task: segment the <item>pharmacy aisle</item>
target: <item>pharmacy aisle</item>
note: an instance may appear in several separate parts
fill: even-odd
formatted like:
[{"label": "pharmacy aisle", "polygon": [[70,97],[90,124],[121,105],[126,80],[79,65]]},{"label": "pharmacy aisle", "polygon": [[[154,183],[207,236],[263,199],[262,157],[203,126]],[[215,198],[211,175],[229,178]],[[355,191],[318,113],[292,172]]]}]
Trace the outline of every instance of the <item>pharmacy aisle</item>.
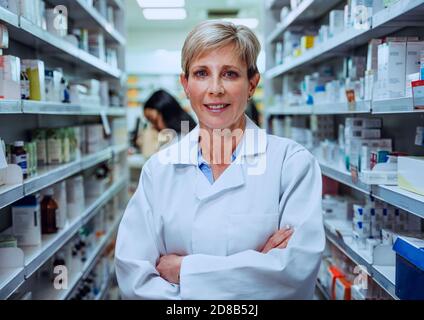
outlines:
[{"label": "pharmacy aisle", "polygon": [[291,138],[302,144],[316,156],[323,174],[323,207],[327,240],[327,247],[322,263],[317,285],[317,295],[324,299],[353,300],[376,299],[424,299],[423,278],[424,273],[423,256],[424,237],[422,220],[424,216],[424,157],[424,107],[423,98],[424,82],[424,34],[421,27],[424,16],[424,0],[379,0],[367,1],[273,0],[265,4],[267,68],[266,76],[266,127],[269,132]]},{"label": "pharmacy aisle", "polygon": [[1,34],[0,79],[0,299],[94,299],[117,298],[115,291],[109,289],[114,282],[113,254],[116,231],[128,199],[128,186],[129,174],[126,156],[128,145],[125,102],[123,91],[125,63],[124,8],[121,0],[107,1],[63,1],[45,0],[29,1],[8,0],[0,2],[0,30]]}]

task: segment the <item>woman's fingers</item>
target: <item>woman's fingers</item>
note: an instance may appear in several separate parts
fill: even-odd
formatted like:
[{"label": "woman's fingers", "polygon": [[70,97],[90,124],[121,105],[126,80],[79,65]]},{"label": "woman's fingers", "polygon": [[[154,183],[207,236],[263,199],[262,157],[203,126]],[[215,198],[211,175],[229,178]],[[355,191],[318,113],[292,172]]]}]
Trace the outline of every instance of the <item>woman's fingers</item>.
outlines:
[{"label": "woman's fingers", "polygon": [[266,253],[271,250],[271,249],[276,248],[283,244],[285,241],[285,246],[287,246],[288,241],[293,233],[293,229],[281,229],[279,230],[278,230],[270,237],[265,245],[261,251],[262,253]]}]

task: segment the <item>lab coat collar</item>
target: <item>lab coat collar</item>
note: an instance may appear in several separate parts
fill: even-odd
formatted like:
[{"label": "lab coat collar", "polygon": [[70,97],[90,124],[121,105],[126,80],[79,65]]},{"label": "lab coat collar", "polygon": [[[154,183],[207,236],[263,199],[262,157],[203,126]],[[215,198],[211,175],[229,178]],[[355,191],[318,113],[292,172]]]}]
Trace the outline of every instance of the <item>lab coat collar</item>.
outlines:
[{"label": "lab coat collar", "polygon": [[[161,163],[167,164],[184,165],[198,165],[198,155],[199,125],[198,125],[177,143],[165,148],[158,152],[158,156]],[[267,135],[265,130],[258,127],[250,118],[245,115],[246,119],[246,127],[241,141],[240,150],[237,157],[253,156],[264,153],[266,152],[267,140]]]}]

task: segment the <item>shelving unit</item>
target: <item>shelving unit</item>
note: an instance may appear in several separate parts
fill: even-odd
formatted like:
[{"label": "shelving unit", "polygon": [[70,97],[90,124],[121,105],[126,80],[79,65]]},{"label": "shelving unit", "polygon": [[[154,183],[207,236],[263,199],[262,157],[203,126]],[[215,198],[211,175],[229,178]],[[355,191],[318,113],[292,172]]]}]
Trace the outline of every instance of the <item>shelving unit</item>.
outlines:
[{"label": "shelving unit", "polygon": [[35,298],[38,300],[64,300],[68,299],[77,286],[80,280],[86,277],[92,269],[99,258],[105,247],[115,233],[119,225],[122,215],[121,213],[112,224],[107,233],[102,237],[93,250],[84,265],[81,271],[78,272],[71,275],[69,281],[67,289],[59,290],[54,289],[52,285],[50,284],[44,287],[41,291],[37,293]]},{"label": "shelving unit", "polygon": [[318,158],[322,173],[324,175],[343,184],[355,189],[366,194],[370,194],[374,197],[385,202],[409,212],[422,218],[424,218],[424,197],[414,193],[404,190],[397,186],[377,185],[368,185],[359,181],[353,181],[349,172],[340,164],[328,163],[323,160]]},{"label": "shelving unit", "polygon": [[[265,74],[265,78],[274,78],[296,70],[328,59],[329,58],[345,53],[350,49],[367,43],[370,39],[384,36],[410,25],[418,26],[422,26],[423,22],[415,18],[424,11],[424,5],[422,0],[412,0],[406,2],[400,1],[388,8],[382,10],[374,15],[372,19],[373,23],[371,29],[348,29],[333,37],[324,43],[318,44],[299,57],[290,59],[281,65],[275,66],[267,70]],[[296,11],[308,12],[308,8],[313,4],[317,4],[321,1],[311,0],[305,0],[292,14],[297,13],[293,21],[296,22],[296,17],[301,16],[301,13]],[[275,38],[268,42],[270,45]]]},{"label": "shelving unit", "polygon": [[24,268],[4,270],[0,268],[0,299],[5,299],[9,296],[27,279],[36,271],[66,243],[73,237],[78,230],[90,220],[93,216],[97,214],[100,208],[101,208],[126,186],[127,177],[124,177],[109,187],[103,195],[96,199],[94,199],[86,207],[85,211],[77,218],[67,224],[65,228],[54,234],[50,235],[43,235],[41,246],[33,246],[23,247],[25,259],[25,264]]},{"label": "shelving unit", "polygon": [[102,238],[87,260],[81,272],[70,283],[69,289],[62,293],[58,300],[65,300],[69,298],[71,293],[74,291],[80,279],[87,277],[90,272],[93,268],[103,252],[105,247],[116,232],[123,215],[123,212],[113,223],[106,235],[102,237]]},{"label": "shelving unit", "polygon": [[270,34],[268,38],[266,39],[267,43],[271,43],[276,40],[281,39],[282,33],[286,30],[291,26],[298,24],[304,23],[315,19],[319,17],[328,11],[343,0],[305,0],[294,10],[289,13],[285,19],[283,23],[278,24],[274,31]]},{"label": "shelving unit", "polygon": [[[45,61],[47,67],[60,67],[69,78],[92,78],[109,81],[109,89],[122,90],[125,76],[125,48],[126,40],[121,22],[115,26],[107,21],[98,11],[83,0],[70,1],[45,0],[48,7],[55,5],[66,5],[73,26],[101,31],[104,35],[106,46],[117,49],[118,59],[118,67],[113,67],[101,59],[79,48],[70,42],[35,25],[25,17],[0,7],[0,23],[7,27],[10,41],[9,46],[10,54],[23,58],[35,58]],[[32,280],[37,270],[50,259],[85,225],[100,212],[103,207],[117,196],[120,201],[127,196],[123,192],[129,185],[129,172],[126,160],[121,156],[128,148],[127,143],[110,146],[96,153],[83,156],[79,159],[69,163],[53,166],[39,167],[37,174],[16,185],[4,185],[0,187],[0,209],[3,209],[1,214],[8,214],[8,206],[27,195],[37,192],[84,170],[89,170],[102,163],[109,160],[120,165],[119,169],[120,175],[97,199],[85,199],[86,205],[81,215],[67,223],[65,227],[54,234],[42,235],[42,245],[22,248],[25,260],[23,268],[0,268],[0,299],[8,299],[18,288],[32,286]],[[10,119],[1,124],[3,129],[10,124],[12,130],[3,130],[0,135],[7,135],[6,140],[23,139],[27,130],[36,127],[63,127],[90,122],[100,123],[100,115],[104,121],[105,116],[112,120],[117,117],[126,119],[127,111],[125,106],[115,106],[76,105],[76,104],[23,100],[0,100],[0,116],[4,119]],[[70,281],[71,286],[66,292],[55,290],[47,290],[41,295],[33,298],[54,299],[65,299],[78,283],[90,270],[116,231],[123,214],[119,211],[117,218],[109,227],[94,249],[82,271],[73,275]],[[123,0],[107,0],[107,4],[113,6],[116,14],[125,17],[125,8]],[[2,231],[11,226],[1,225]],[[123,97],[120,105],[125,102]]]},{"label": "shelving unit", "polygon": [[[264,110],[265,127],[271,134],[272,118],[282,118],[288,116],[333,115],[337,123],[343,123],[345,117],[383,117],[383,124],[395,127],[403,132],[388,132],[398,150],[408,143],[407,151],[412,153],[419,149],[410,146],[413,142],[410,137],[406,138],[406,130],[411,135],[409,128],[403,128],[398,124],[407,119],[415,118],[414,127],[423,117],[423,110],[414,110],[413,99],[409,97],[382,100],[358,101],[353,106],[346,103],[339,103],[291,106],[284,105],[280,98],[290,81],[318,70],[324,64],[338,63],[342,57],[358,55],[362,56],[366,55],[365,45],[372,39],[395,35],[422,35],[421,29],[424,25],[424,0],[397,1],[386,8],[382,7],[373,13],[370,27],[359,29],[350,28],[343,31],[297,56],[284,58],[282,64],[275,65],[275,43],[283,41],[283,33],[295,26],[295,30],[313,25],[318,26],[329,22],[322,17],[333,9],[342,9],[346,1],[327,1],[327,8],[322,7],[322,1],[304,0],[296,9],[290,12],[282,23],[279,21],[281,7],[291,5],[277,1],[269,1],[265,9],[265,32],[267,36],[265,44],[266,61],[265,84],[265,100],[268,104]],[[318,161],[323,175],[341,183],[345,192],[357,194],[353,190],[373,197],[424,219],[424,197],[402,189],[398,186],[368,185],[352,178],[351,173],[346,170],[344,163],[332,163],[320,158],[321,150],[312,150]],[[397,299],[395,292],[395,267],[373,265],[368,257],[352,243],[330,232],[330,228],[326,224],[326,235],[329,242],[356,264],[362,265],[367,268],[369,276],[393,298]],[[318,282],[317,289],[328,300],[328,293]],[[417,28],[419,33],[409,33],[411,28]],[[312,9],[321,6],[324,10],[320,12]],[[303,18],[311,11],[311,19]]]},{"label": "shelving unit", "polygon": [[373,280],[389,293],[391,297],[397,300],[398,299],[395,293],[395,266],[377,266],[373,265],[367,257],[357,248],[351,243],[347,243],[342,239],[339,238],[331,232],[326,229],[326,236],[329,241],[354,262],[358,265],[365,267],[365,270],[369,276],[373,278]]},{"label": "shelving unit", "polygon": [[80,159],[67,164],[51,166],[46,166],[38,171],[37,175],[26,180],[24,180],[23,184],[10,186],[6,185],[0,187],[0,209],[26,196],[73,175],[86,169],[96,165],[112,158],[114,154],[118,154],[126,150],[126,146],[113,146],[115,147],[110,147],[95,154],[84,156]]},{"label": "shelving unit", "polygon": [[[121,45],[125,45],[126,41],[125,39],[95,8],[86,4],[84,0],[47,0],[53,5],[64,5],[68,10],[68,17],[77,21],[84,21],[84,26],[94,28],[98,28],[104,32],[107,41]],[[114,1],[115,5],[118,2]]]}]

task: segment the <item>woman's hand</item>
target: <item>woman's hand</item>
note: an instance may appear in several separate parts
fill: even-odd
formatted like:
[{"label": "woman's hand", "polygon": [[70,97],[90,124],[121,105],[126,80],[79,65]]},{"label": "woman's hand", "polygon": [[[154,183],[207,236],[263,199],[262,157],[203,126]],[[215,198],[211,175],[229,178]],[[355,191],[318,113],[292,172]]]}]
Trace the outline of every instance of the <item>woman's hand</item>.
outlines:
[{"label": "woman's hand", "polygon": [[284,228],[286,229],[281,229],[276,231],[268,240],[260,252],[263,253],[268,253],[271,249],[278,248],[283,249],[287,247],[288,242],[290,239],[293,233],[293,229],[291,228]]},{"label": "woman's hand", "polygon": [[169,255],[161,256],[156,266],[156,268],[162,278],[166,280],[171,283],[179,284],[180,276],[180,270],[183,256],[179,256],[175,254],[171,254]]}]

